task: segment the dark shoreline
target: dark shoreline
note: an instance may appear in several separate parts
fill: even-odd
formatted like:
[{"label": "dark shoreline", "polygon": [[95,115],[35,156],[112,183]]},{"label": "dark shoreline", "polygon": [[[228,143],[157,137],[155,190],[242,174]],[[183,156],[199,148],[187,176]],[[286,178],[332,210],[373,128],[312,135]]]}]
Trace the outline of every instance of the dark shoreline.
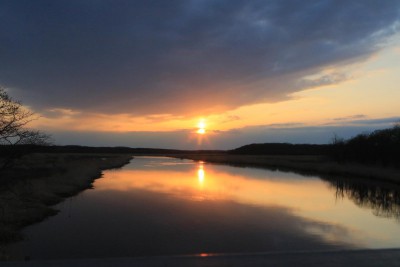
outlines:
[{"label": "dark shoreline", "polygon": [[103,170],[121,167],[130,162],[132,155],[104,154],[32,154],[23,158],[16,164],[16,168],[9,170],[5,175],[9,175],[7,183],[0,186],[0,260],[7,260],[8,257],[2,253],[2,247],[9,243],[24,239],[19,230],[26,226],[43,220],[48,217],[59,213],[52,206],[63,201],[65,198],[70,197],[79,193],[86,189],[91,188],[95,179],[101,178]]},{"label": "dark shoreline", "polygon": [[181,154],[177,155],[172,155],[173,157],[220,164],[225,164],[243,167],[254,167],[291,172],[296,172],[305,175],[317,175],[332,176],[346,178],[352,178],[374,180],[400,184],[400,170],[393,168],[387,168],[379,166],[354,163],[338,163],[325,156],[311,155],[245,155],[223,154]]}]

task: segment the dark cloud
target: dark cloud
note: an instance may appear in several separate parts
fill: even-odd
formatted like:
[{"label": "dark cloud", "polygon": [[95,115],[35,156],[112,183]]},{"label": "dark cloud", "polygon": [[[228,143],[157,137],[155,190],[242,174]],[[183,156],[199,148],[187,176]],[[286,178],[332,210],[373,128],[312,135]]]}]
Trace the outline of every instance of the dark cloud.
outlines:
[{"label": "dark cloud", "polygon": [[209,112],[264,101],[276,101],[305,86],[342,81],[344,76],[327,77],[299,86],[301,78],[324,67],[369,57],[383,41],[395,31],[394,23],[399,20],[400,1],[395,0],[377,1],[337,1],[329,0],[299,1],[295,0],[255,1],[222,0],[218,1],[175,0],[165,1],[90,0],[54,1],[5,0],[0,2],[0,84],[19,90],[12,92],[37,109],[52,108],[77,109],[100,112],[144,114],[177,114],[181,112]]}]

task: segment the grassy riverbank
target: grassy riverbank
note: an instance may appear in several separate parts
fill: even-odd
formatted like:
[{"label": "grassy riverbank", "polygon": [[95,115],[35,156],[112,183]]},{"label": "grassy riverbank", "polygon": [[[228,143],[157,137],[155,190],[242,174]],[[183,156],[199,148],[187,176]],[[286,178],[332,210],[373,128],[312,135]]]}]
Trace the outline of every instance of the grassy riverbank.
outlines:
[{"label": "grassy riverbank", "polygon": [[299,156],[287,155],[282,156],[276,155],[244,155],[222,154],[215,155],[213,154],[186,154],[184,155],[178,155],[175,157],[195,160],[199,160],[207,162],[216,163],[227,164],[239,166],[245,166],[262,167],[272,169],[277,169],[285,171],[294,171],[306,174],[321,174],[338,176],[355,177],[368,178],[393,182],[400,183],[400,169],[386,168],[379,166],[359,164],[357,163],[338,163],[325,156],[321,156],[313,155],[309,156],[305,155],[297,155]]},{"label": "grassy riverbank", "polygon": [[61,202],[64,198],[77,194],[83,190],[91,187],[94,180],[101,177],[101,171],[107,169],[118,168],[128,163],[131,159],[131,155],[105,154],[33,154],[23,158],[16,162],[15,167],[7,171],[1,172],[0,197],[0,254],[1,252],[1,246],[22,238],[19,230],[25,226],[41,220],[59,212],[50,206]]}]

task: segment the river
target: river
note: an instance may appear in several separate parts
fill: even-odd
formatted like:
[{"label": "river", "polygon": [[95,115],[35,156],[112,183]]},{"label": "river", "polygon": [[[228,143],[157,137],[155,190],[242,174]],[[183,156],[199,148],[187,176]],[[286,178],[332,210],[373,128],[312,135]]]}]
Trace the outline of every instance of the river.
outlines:
[{"label": "river", "polygon": [[329,179],[292,173],[253,168],[243,168],[163,157],[135,157],[129,164],[120,169],[105,171],[103,177],[95,181],[93,189],[84,191],[56,206],[60,213],[24,230],[25,240],[12,245],[7,249],[14,258],[53,259],[155,256],[172,255],[206,255],[222,253],[253,253],[334,250],[372,248],[400,248],[400,189],[397,185],[369,183],[359,180]]}]

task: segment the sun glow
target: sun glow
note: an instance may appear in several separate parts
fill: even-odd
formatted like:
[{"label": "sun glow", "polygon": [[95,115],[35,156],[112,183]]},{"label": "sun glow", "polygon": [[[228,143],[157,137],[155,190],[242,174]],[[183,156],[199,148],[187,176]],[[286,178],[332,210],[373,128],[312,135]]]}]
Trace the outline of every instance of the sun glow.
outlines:
[{"label": "sun glow", "polygon": [[197,133],[200,134],[205,134],[205,129],[203,128],[201,128],[197,130]]},{"label": "sun glow", "polygon": [[197,133],[200,134],[205,134],[206,132],[206,124],[204,120],[205,119],[201,119],[197,125],[198,128]]}]

